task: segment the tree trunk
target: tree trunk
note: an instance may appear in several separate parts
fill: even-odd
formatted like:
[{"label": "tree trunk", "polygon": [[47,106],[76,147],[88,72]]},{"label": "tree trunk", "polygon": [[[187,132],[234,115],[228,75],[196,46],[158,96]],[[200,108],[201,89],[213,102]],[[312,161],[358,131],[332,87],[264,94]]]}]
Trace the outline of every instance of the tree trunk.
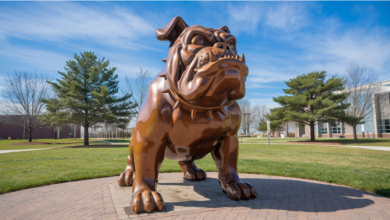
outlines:
[{"label": "tree trunk", "polygon": [[32,142],[32,129],[29,129],[28,133],[29,137],[29,142]]},{"label": "tree trunk", "polygon": [[89,139],[88,126],[85,126],[84,129],[84,145],[87,146],[89,145]]},{"label": "tree trunk", "polygon": [[353,127],[353,136],[355,141],[359,140],[357,138],[356,128],[356,125],[354,126]]},{"label": "tree trunk", "polygon": [[57,139],[61,138],[60,137],[60,134],[61,126],[58,126],[57,133]]},{"label": "tree trunk", "polygon": [[315,137],[314,126],[314,122],[310,122],[310,139],[311,141],[315,141]]}]

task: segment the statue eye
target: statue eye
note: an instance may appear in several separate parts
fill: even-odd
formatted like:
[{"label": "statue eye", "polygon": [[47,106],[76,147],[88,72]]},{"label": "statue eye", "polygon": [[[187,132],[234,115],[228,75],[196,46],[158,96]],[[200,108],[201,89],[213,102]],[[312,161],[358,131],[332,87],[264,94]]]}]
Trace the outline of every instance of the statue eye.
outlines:
[{"label": "statue eye", "polygon": [[193,37],[191,43],[197,45],[202,45],[200,46],[206,45],[206,41],[204,37],[202,36],[198,36],[200,35]]}]

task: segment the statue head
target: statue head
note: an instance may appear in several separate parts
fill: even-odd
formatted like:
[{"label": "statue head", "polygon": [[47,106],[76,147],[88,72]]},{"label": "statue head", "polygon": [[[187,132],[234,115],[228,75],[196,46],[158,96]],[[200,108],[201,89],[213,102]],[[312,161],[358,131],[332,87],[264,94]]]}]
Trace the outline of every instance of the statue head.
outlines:
[{"label": "statue head", "polygon": [[199,25],[189,26],[179,17],[174,17],[164,28],[156,30],[156,35],[159,40],[168,40],[170,43],[168,57],[166,60],[166,65],[165,70],[170,89],[174,95],[179,97],[184,102],[201,107],[216,107],[226,106],[245,96],[245,81],[248,74],[248,67],[246,66],[244,54],[240,56],[237,53],[237,44],[236,39],[230,32],[228,27],[224,26],[217,29],[204,27]]}]

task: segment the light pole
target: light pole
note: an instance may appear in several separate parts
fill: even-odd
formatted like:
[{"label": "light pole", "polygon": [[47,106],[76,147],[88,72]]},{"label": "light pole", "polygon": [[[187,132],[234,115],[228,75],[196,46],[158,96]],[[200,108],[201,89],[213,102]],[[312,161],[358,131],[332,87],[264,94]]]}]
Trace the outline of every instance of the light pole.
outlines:
[{"label": "light pole", "polygon": [[267,120],[267,133],[268,141],[268,145],[270,145],[270,136],[269,138],[270,132],[270,122],[271,121]]},{"label": "light pole", "polygon": [[[248,116],[246,121],[245,119],[244,126],[246,126],[247,127],[245,131],[246,131],[245,134],[248,135],[249,131],[249,124],[247,120],[248,120]],[[241,113],[244,115],[244,119],[246,115],[247,116],[248,115],[249,117],[250,113]]]}]

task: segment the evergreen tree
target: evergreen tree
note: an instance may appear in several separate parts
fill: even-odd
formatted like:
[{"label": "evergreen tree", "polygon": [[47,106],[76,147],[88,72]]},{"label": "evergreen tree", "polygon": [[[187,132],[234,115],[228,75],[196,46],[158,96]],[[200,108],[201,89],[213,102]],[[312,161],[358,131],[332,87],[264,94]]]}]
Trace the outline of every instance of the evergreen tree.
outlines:
[{"label": "evergreen tree", "polygon": [[66,61],[65,72],[57,71],[63,77],[55,82],[49,82],[55,91],[60,102],[64,104],[64,109],[70,113],[70,122],[80,124],[84,127],[84,145],[89,145],[89,128],[97,124],[104,122],[118,125],[122,125],[129,122],[130,118],[136,113],[133,109],[137,106],[130,101],[131,94],[126,94],[122,97],[117,97],[118,89],[118,75],[114,74],[116,67],[109,68],[109,61],[104,59],[97,59],[93,52],[84,52],[79,55],[75,54],[73,60]]},{"label": "evergreen tree", "polygon": [[261,131],[262,132],[266,132],[267,130],[267,122],[265,118],[262,118],[259,123],[258,126],[257,130]]},{"label": "evergreen tree", "polygon": [[273,99],[275,102],[279,103],[282,107],[272,109],[269,120],[281,123],[287,121],[293,121],[310,126],[310,137],[311,141],[315,141],[314,126],[315,122],[328,122],[334,124],[336,120],[346,120],[344,111],[348,108],[349,104],[345,103],[348,93],[344,93],[336,92],[344,89],[344,84],[343,79],[336,76],[334,76],[325,81],[326,71],[317,72],[319,71],[301,75],[284,83],[290,88],[282,90],[287,94]]},{"label": "evergreen tree", "polygon": [[[267,120],[265,119],[269,119],[270,115],[271,114],[266,114],[264,115],[265,117],[261,119],[258,126],[258,130],[264,132],[268,131],[267,130]],[[281,123],[280,123],[277,121],[271,121],[270,124],[270,131],[273,131],[278,130]]]},{"label": "evergreen tree", "polygon": [[63,111],[64,107],[61,102],[57,99],[54,98],[47,100],[42,100],[42,102],[46,104],[46,109],[47,111],[37,118],[43,121],[46,125],[54,126],[57,133],[56,139],[60,137],[60,133],[61,127],[62,126],[69,122],[71,117],[68,111]]}]

